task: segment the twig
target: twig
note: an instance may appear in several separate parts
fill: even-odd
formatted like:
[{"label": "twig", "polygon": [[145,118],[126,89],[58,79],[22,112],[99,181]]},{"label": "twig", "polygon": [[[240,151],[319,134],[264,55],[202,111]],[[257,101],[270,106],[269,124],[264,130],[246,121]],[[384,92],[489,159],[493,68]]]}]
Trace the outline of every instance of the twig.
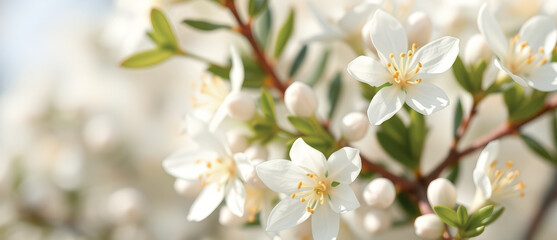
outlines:
[{"label": "twig", "polygon": [[376,173],[387,179],[391,180],[397,187],[399,191],[408,191],[412,190],[416,188],[416,183],[413,182],[404,178],[398,176],[390,172],[381,166],[370,161],[363,156],[361,156],[362,164],[362,169],[364,170],[368,170]]}]

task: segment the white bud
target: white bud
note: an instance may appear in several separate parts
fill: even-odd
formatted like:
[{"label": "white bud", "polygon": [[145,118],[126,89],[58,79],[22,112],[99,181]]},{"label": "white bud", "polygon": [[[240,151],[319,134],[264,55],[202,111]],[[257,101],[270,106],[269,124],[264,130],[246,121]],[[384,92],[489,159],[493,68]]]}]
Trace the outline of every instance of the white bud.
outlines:
[{"label": "white bud", "polygon": [[242,134],[236,131],[228,131],[226,135],[227,142],[230,149],[232,153],[236,153],[245,151],[249,145],[248,141],[245,135]]},{"label": "white bud", "polygon": [[420,216],[415,220],[414,225],[416,235],[423,239],[439,239],[442,235],[444,231],[444,224],[437,215],[430,213],[432,214],[427,214]]},{"label": "white bud", "polygon": [[250,174],[247,175],[245,180],[247,184],[253,187],[264,189],[266,186],[259,177],[255,169],[256,166],[264,161],[260,159],[253,159],[255,160],[250,160],[251,165],[254,167]]},{"label": "white bud", "polygon": [[113,146],[116,142],[118,137],[117,128],[114,121],[109,116],[103,115],[98,115],[88,120],[83,130],[83,138],[86,145],[91,149],[95,151],[103,151]]},{"label": "white bud", "polygon": [[296,116],[305,117],[310,117],[314,115],[317,107],[317,100],[316,96],[311,87],[304,83],[299,82],[295,82],[289,86],[285,92],[284,101],[287,108],[289,112]]},{"label": "white bud", "polygon": [[193,197],[197,195],[201,188],[201,184],[192,181],[188,181],[181,179],[176,179],[174,183],[174,189],[177,193],[186,197]]},{"label": "white bud", "polygon": [[432,35],[433,27],[431,20],[426,13],[422,12],[413,12],[407,19],[407,24],[406,28],[408,39],[409,44],[416,43],[419,47],[423,46],[428,43]]},{"label": "white bud", "polygon": [[482,34],[474,34],[467,42],[465,48],[464,54],[465,62],[468,64],[474,64],[479,61],[484,60],[488,61],[491,57],[492,53],[488,46],[486,41]]},{"label": "white bud", "polygon": [[246,222],[245,218],[236,216],[235,214],[231,212],[227,206],[224,206],[220,208],[219,213],[219,223],[224,226],[231,227],[235,227],[240,226]]},{"label": "white bud", "polygon": [[431,206],[437,206],[439,205],[448,207],[453,208],[456,203],[456,189],[454,185],[448,180],[444,178],[438,178],[430,183],[427,190],[427,194],[428,200]]},{"label": "white bud", "polygon": [[342,135],[348,142],[357,141],[363,138],[367,132],[369,124],[368,118],[365,114],[358,112],[353,112],[346,115],[342,118],[341,125],[340,127]]},{"label": "white bud", "polygon": [[227,97],[226,106],[229,116],[237,120],[244,121],[250,120],[254,115],[256,111],[256,106],[254,100],[249,96],[245,94],[237,93],[232,93]]},{"label": "white bud", "polygon": [[386,230],[390,228],[391,224],[391,215],[387,212],[383,210],[379,210],[375,209],[370,211],[365,215],[363,222],[363,225],[366,231],[370,232],[371,233],[378,233]]},{"label": "white bud", "polygon": [[363,192],[363,197],[365,202],[370,206],[382,209],[389,207],[394,202],[396,195],[396,191],[395,187],[391,181],[385,178],[378,178],[371,181],[365,188]]},{"label": "white bud", "polygon": [[108,200],[108,210],[111,215],[115,221],[120,223],[127,222],[135,222],[139,221],[142,217],[144,212],[144,202],[143,195],[138,190],[131,188],[123,188],[111,194]]},{"label": "white bud", "polygon": [[265,147],[258,144],[253,144],[253,145],[246,149],[244,153],[248,158],[250,160],[260,159],[263,160],[267,160],[268,156],[268,152],[266,148]]}]

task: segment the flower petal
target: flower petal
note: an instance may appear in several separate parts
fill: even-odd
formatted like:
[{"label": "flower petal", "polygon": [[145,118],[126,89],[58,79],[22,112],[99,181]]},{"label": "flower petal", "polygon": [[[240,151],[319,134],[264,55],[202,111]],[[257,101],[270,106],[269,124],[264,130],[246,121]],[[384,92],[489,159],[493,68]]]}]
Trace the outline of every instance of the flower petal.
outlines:
[{"label": "flower petal", "polygon": [[230,76],[229,76],[231,83],[231,92],[239,92],[241,89],[244,79],[244,66],[241,58],[235,46],[231,44],[230,49],[232,61],[232,66],[230,72]]},{"label": "flower petal", "polygon": [[502,71],[506,72],[516,83],[524,87],[528,86],[527,82],[520,76],[516,75],[513,73],[502,64],[501,63],[498,58],[494,60],[494,65]]},{"label": "flower petal", "polygon": [[297,186],[300,181],[304,178],[306,173],[300,168],[293,164],[291,161],[277,159],[279,160],[272,160],[265,162],[261,163],[256,166],[256,170],[257,174],[264,184],[272,190],[278,192],[290,194],[298,190]]},{"label": "flower petal", "polygon": [[496,158],[498,154],[499,150],[499,142],[497,141],[492,141],[484,148],[479,157],[476,166],[474,170],[476,170],[485,172],[487,171],[489,167]]},{"label": "flower petal", "polygon": [[342,38],[343,34],[341,30],[340,30],[336,27],[331,25],[327,20],[325,16],[322,13],[313,3],[309,2],[308,1],[308,6],[310,10],[318,21],[320,26],[324,31],[324,33],[320,34],[309,39],[308,42],[315,41],[326,41],[331,40],[338,39]]},{"label": "flower petal", "polygon": [[525,79],[528,81],[528,85],[540,91],[548,92],[557,90],[557,63],[552,63],[550,64],[546,64],[531,72],[531,73],[528,79]]},{"label": "flower petal", "polygon": [[249,161],[247,156],[243,153],[235,153],[233,157],[235,161],[236,165],[242,179],[242,180],[247,181],[247,179],[252,173],[255,170],[253,166]]},{"label": "flower petal", "polygon": [[386,68],[383,64],[370,57],[366,56],[359,56],[348,64],[347,70],[350,75],[359,81],[363,82],[372,86],[380,86],[387,82],[391,78],[390,74]]},{"label": "flower petal", "polygon": [[406,97],[406,103],[412,108],[418,112],[424,115],[429,115],[448,106],[449,100],[443,90],[432,84],[427,82],[423,82],[412,86],[408,86],[406,89],[407,94]]},{"label": "flower petal", "polygon": [[354,34],[360,32],[362,27],[370,16],[373,10],[378,6],[372,3],[364,1],[353,8],[349,11],[339,20],[338,24],[341,29],[348,35]]},{"label": "flower petal", "polygon": [[336,239],[339,231],[340,218],[339,214],[333,211],[328,207],[330,206],[322,205],[318,207],[312,217],[312,232],[314,240],[329,240]]},{"label": "flower petal", "polygon": [[452,37],[443,37],[429,43],[423,47],[418,49],[415,54],[410,65],[410,69],[417,65],[419,61],[422,65],[420,73],[433,74],[437,74],[442,73],[450,69],[459,53],[459,39]]},{"label": "flower petal", "polygon": [[226,107],[230,94],[229,94],[221,104],[213,116],[210,122],[209,126],[209,130],[212,132],[214,132],[220,125],[227,115],[228,113],[227,107]]},{"label": "flower petal", "polygon": [[554,22],[550,17],[538,15],[531,18],[525,23],[524,23],[519,32],[519,34],[521,41],[526,41],[531,48],[536,52],[540,47],[544,47],[544,53],[547,58],[551,60],[551,54],[557,40],[557,31]]},{"label": "flower petal", "polygon": [[299,224],[306,220],[311,214],[305,210],[306,204],[302,203],[297,199],[292,199],[288,197],[279,202],[273,209],[270,214],[267,223],[266,231],[272,231],[270,232],[280,231],[285,229],[290,228]]},{"label": "flower petal", "polygon": [[199,175],[204,173],[205,169],[205,165],[197,164],[195,162],[200,159],[213,159],[218,158],[219,155],[217,153],[209,151],[188,151],[186,152],[182,151],[175,154],[163,160],[163,167],[166,172],[171,175],[177,178],[193,181],[198,181]]},{"label": "flower petal", "polygon": [[353,210],[360,206],[359,202],[354,192],[350,186],[345,184],[341,184],[332,188],[329,192],[330,200],[329,202],[330,206],[334,212],[340,213]]},{"label": "flower petal", "polygon": [[225,193],[225,189],[224,189],[216,183],[206,185],[192,205],[190,209],[189,213],[187,217],[188,221],[201,221],[211,214],[219,205],[222,201],[224,197]]},{"label": "flower petal", "polygon": [[372,19],[370,32],[372,41],[377,51],[380,58],[385,62],[389,62],[389,56],[391,53],[395,55],[395,58],[399,58],[399,53],[405,53],[408,49],[408,41],[406,31],[397,19],[382,10],[378,9]]},{"label": "flower petal", "polygon": [[302,138],[298,138],[293,144],[289,154],[293,164],[294,164],[320,176],[324,176],[324,175],[327,170],[326,159],[324,155],[319,151],[310,146],[304,142]]},{"label": "flower petal", "polygon": [[503,32],[492,13],[487,9],[487,3],[484,3],[481,7],[479,13],[477,21],[478,27],[480,31],[485,38],[489,47],[498,57],[503,58],[507,55],[507,51],[509,47],[509,43]]},{"label": "flower petal", "polygon": [[359,150],[354,148],[349,147],[345,147],[331,154],[328,160],[328,178],[338,182],[348,184],[354,181],[359,174],[361,170],[361,159],[359,154]]},{"label": "flower petal", "polygon": [[231,179],[227,185],[226,198],[225,197],[226,204],[230,211],[238,217],[242,217],[244,213],[244,209],[246,196],[246,191],[244,186],[240,180],[236,178]]},{"label": "flower petal", "polygon": [[379,125],[385,121],[389,119],[394,115],[403,107],[404,101],[406,97],[406,93],[398,87],[393,86],[382,88],[373,98],[368,108],[367,112],[370,123],[374,125]]},{"label": "flower petal", "polygon": [[476,186],[480,191],[485,199],[489,199],[491,197],[492,193],[492,188],[491,183],[489,177],[486,173],[482,171],[478,171],[474,170],[473,173],[473,179]]}]

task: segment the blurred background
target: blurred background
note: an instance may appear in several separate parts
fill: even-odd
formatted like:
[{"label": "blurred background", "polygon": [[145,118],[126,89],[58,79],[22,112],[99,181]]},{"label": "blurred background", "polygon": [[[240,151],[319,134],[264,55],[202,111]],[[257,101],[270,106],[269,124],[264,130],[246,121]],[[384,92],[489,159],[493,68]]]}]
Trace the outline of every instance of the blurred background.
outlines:
[{"label": "blurred background", "polygon": [[[233,20],[226,10],[209,1],[125,0],[74,1],[70,0],[2,0],[0,4],[0,239],[237,239],[264,238],[259,228],[226,228],[219,225],[217,212],[201,223],[188,222],[185,217],[196,193],[181,195],[174,190],[174,178],[165,173],[161,165],[162,159],[190,143],[181,130],[182,118],[191,108],[189,100],[191,82],[199,80],[208,65],[191,59],[175,57],[155,67],[137,70],[119,68],[121,60],[133,53],[152,47],[145,33],[150,28],[149,13],[152,7],[161,8],[170,19],[182,47],[217,63],[227,62],[229,44],[234,43],[246,52],[249,46],[233,33],[222,31],[207,33],[199,32],[180,23],[185,18],[204,18],[232,24]],[[527,187],[525,197],[507,202],[505,214],[478,239],[521,239],[551,182],[556,169],[533,154],[516,136],[503,139],[499,158],[514,161]],[[434,26],[434,38],[449,35],[461,38],[461,48],[471,35],[478,32],[475,18],[482,1],[409,0],[402,3],[429,14]],[[271,1],[271,5],[275,18],[273,31],[278,31],[278,26],[286,17],[287,10],[292,7],[298,11],[293,39],[276,67],[285,74],[303,41],[320,30],[305,1]],[[316,43],[308,54],[308,59],[316,61],[325,45],[332,48],[334,56],[323,78],[330,79],[338,70],[343,73],[342,111],[347,112],[367,106],[358,95],[350,93],[358,90],[358,84],[343,69],[356,56],[342,43]],[[490,3],[507,32],[515,32],[529,17],[539,14],[550,15],[557,20],[557,3],[552,0],[495,0]],[[424,153],[423,171],[427,172],[443,159],[449,148],[454,108],[450,107],[427,118],[430,132]],[[507,119],[503,101],[499,95],[490,97],[480,106],[478,118],[473,122],[462,144],[468,144]],[[464,158],[457,186],[459,202],[469,204],[475,191],[471,173],[479,152]],[[547,146],[551,146],[550,118],[546,115],[523,129]],[[314,3],[331,19],[337,18],[347,9],[359,1],[307,0]],[[463,97],[465,109],[470,109],[469,98],[448,73],[434,82],[444,89],[454,102],[457,97]],[[550,207],[536,239],[556,239],[557,207]],[[388,157],[375,141],[373,127],[366,139],[357,143],[366,154],[387,163]],[[396,226],[372,239],[417,239],[411,226]],[[326,83],[316,86],[319,96],[326,97]],[[238,1],[238,6],[246,6],[246,1]],[[333,118],[332,129],[338,129]]]}]

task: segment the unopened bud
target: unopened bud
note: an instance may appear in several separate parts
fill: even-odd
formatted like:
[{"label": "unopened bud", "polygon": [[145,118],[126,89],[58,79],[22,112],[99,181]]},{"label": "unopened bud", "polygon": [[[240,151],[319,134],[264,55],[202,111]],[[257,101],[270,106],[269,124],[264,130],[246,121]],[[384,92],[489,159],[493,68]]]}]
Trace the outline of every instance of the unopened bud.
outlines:
[{"label": "unopened bud", "polygon": [[378,233],[386,230],[390,228],[391,224],[391,215],[387,212],[383,210],[379,210],[375,209],[370,211],[365,215],[363,222],[363,225],[366,231],[370,232],[371,233]]},{"label": "unopened bud", "polygon": [[314,115],[317,107],[317,99],[315,94],[311,87],[304,83],[299,82],[295,82],[289,86],[285,92],[284,100],[287,108],[289,112],[296,116],[303,117],[310,117]]},{"label": "unopened bud", "polygon": [[439,205],[448,207],[453,208],[456,203],[456,190],[454,185],[448,180],[444,178],[438,178],[430,183],[427,190],[427,194],[428,200],[431,206],[439,206]]},{"label": "unopened bud", "polygon": [[474,34],[467,42],[465,48],[464,54],[465,62],[468,64],[474,64],[479,61],[484,60],[488,61],[491,57],[492,53],[488,46],[484,36],[480,34]]},{"label": "unopened bud", "polygon": [[363,194],[364,201],[370,206],[382,209],[389,207],[394,202],[396,195],[396,190],[392,182],[385,178],[378,178],[371,181],[365,188]]},{"label": "unopened bud", "polygon": [[135,222],[139,221],[142,217],[144,212],[144,207],[143,196],[138,190],[131,188],[123,188],[111,194],[108,200],[108,209],[113,218],[117,222]]},{"label": "unopened bud", "polygon": [[176,179],[174,183],[174,189],[177,193],[186,197],[192,197],[196,196],[201,189],[201,185],[198,183],[192,181],[188,181],[181,179]]},{"label": "unopened bud", "polygon": [[227,109],[229,116],[237,120],[244,121],[250,120],[254,115],[256,111],[256,106],[254,100],[249,96],[245,94],[239,93],[231,93],[231,95],[227,97],[227,102],[224,104],[227,104]]},{"label": "unopened bud", "polygon": [[341,126],[340,127],[342,135],[348,142],[357,141],[363,138],[367,132],[369,124],[369,122],[366,115],[362,113],[358,112],[353,112],[348,114],[342,118]]},{"label": "unopened bud", "polygon": [[419,47],[423,46],[428,43],[432,35],[433,27],[431,20],[426,13],[422,12],[413,12],[407,19],[407,24],[406,28],[408,39],[409,44],[416,43]]},{"label": "unopened bud", "polygon": [[249,145],[248,141],[245,135],[242,134],[236,131],[228,131],[226,135],[227,142],[230,149],[232,153],[236,153],[245,151]]},{"label": "unopened bud", "polygon": [[253,145],[246,149],[244,153],[248,158],[250,160],[260,159],[263,160],[267,160],[268,156],[268,152],[266,148],[265,147],[258,144],[253,144]]},{"label": "unopened bud", "polygon": [[423,239],[439,239],[442,235],[444,231],[444,224],[437,215],[433,214],[426,214],[416,218],[414,225],[416,235]]}]

